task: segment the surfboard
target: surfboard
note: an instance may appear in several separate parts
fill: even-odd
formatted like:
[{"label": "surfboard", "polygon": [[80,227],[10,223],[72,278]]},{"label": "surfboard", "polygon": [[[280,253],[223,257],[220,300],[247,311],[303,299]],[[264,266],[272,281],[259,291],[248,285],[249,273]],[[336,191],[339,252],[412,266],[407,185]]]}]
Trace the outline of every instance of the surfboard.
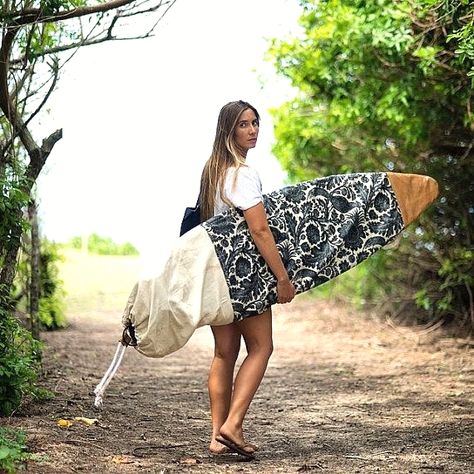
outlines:
[{"label": "surfboard", "polygon": [[[364,260],[393,239],[438,196],[438,185],[432,178],[421,175],[375,172],[336,175],[299,183],[265,195],[264,202],[269,224],[288,274],[299,294],[338,276]],[[220,325],[260,314],[277,301],[276,279],[256,248],[241,210],[233,208],[214,217],[179,238],[162,274],[156,278],[138,283],[131,294],[122,319],[124,326],[132,325],[138,342],[137,349],[146,356],[161,357],[184,345],[196,328],[206,324]]]},{"label": "surfboard", "polygon": [[[205,325],[223,325],[249,317],[256,317],[277,301],[276,279],[259,253],[252,239],[242,211],[232,208],[194,228],[179,238],[161,274],[155,278],[138,282],[132,290],[122,317],[123,328],[122,349],[118,348],[112,364],[96,390],[96,404],[101,405],[102,394],[118,366],[125,346],[132,345],[142,354],[149,357],[163,357],[183,347],[198,327]],[[305,292],[338,276],[366,259],[394,238],[437,198],[438,182],[427,176],[410,174],[375,172],[335,175],[296,184],[265,195],[263,201],[269,224],[288,274],[298,293]]]}]

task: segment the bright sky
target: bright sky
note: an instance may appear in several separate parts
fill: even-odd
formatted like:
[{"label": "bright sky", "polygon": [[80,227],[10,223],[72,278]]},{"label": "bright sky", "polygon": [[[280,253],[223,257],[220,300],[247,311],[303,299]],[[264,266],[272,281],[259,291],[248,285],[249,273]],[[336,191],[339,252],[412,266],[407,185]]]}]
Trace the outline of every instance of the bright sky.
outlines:
[{"label": "bright sky", "polygon": [[262,115],[259,142],[247,159],[260,172],[265,192],[281,187],[286,177],[271,152],[273,133],[269,108],[278,106],[294,94],[285,80],[276,76],[272,65],[263,59],[271,37],[286,37],[298,31],[297,20],[301,12],[297,0],[178,0],[156,29],[156,36],[150,39],[130,42],[118,42],[84,48],[65,66],[58,88],[48,104],[50,114],[41,121],[41,137],[61,126],[65,137],[56,145],[39,182],[40,213],[44,235],[56,241],[64,241],[73,236],[95,232],[120,242],[132,241],[142,253],[144,273],[153,272],[162,265],[178,235],[180,222],[186,206],[193,206],[197,197],[201,170],[211,151],[219,109],[228,101],[242,99],[251,102]]}]

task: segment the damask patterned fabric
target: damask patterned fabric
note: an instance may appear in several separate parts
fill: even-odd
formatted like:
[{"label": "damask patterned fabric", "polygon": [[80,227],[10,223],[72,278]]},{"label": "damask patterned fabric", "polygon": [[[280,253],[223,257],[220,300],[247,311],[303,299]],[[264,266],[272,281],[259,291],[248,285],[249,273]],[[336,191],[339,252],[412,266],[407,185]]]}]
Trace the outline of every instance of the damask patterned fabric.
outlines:
[{"label": "damask patterned fabric", "polygon": [[[264,204],[270,226],[288,274],[299,294],[331,279],[358,264],[387,243],[403,229],[404,224],[397,200],[386,173],[360,173],[331,176],[289,186],[264,196]],[[249,231],[242,211],[234,208],[214,217],[202,224],[212,241],[225,276],[236,320],[259,314],[275,303],[277,298],[275,277],[257,250]]]}]

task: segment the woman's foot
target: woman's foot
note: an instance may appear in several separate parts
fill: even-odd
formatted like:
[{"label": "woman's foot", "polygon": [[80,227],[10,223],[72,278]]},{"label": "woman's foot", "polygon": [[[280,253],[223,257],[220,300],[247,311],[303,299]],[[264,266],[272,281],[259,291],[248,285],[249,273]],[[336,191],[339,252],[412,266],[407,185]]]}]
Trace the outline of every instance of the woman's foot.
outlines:
[{"label": "woman's foot", "polygon": [[252,444],[245,441],[243,436],[242,429],[237,429],[233,431],[229,430],[223,425],[223,427],[221,427],[219,435],[215,439],[221,444],[228,447],[231,451],[236,452],[243,455],[247,457],[253,457],[255,451],[258,449],[257,446]]},{"label": "woman's foot", "polygon": [[209,447],[208,449],[210,454],[215,455],[219,455],[229,453],[229,448],[228,448],[217,441],[216,440],[216,436],[220,435],[219,434],[218,432],[213,432],[212,435]]},{"label": "woman's foot", "polygon": [[211,442],[208,450],[211,455],[221,455],[226,454],[230,452],[229,448],[223,445],[215,440],[212,440]]},{"label": "woman's foot", "polygon": [[229,448],[230,451],[239,454],[243,456],[247,459],[252,460],[254,459],[254,452],[247,447],[243,445],[239,445],[231,440],[226,438],[221,435],[216,437],[216,441],[220,443]]},{"label": "woman's foot", "polygon": [[[215,435],[213,434],[209,447],[209,453],[213,455],[217,455],[226,454],[230,452],[229,448],[216,440],[219,434]],[[250,453],[252,453],[259,450],[258,446],[249,442],[244,441],[243,448]]]}]

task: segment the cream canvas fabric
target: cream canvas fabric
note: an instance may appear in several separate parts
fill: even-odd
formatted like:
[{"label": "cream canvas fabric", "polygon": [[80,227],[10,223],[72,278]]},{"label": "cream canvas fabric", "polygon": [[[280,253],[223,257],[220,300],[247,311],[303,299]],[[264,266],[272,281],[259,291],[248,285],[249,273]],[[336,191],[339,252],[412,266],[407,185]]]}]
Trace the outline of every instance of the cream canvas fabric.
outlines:
[{"label": "cream canvas fabric", "polygon": [[153,279],[141,281],[136,284],[128,300],[122,319],[124,326],[131,320],[134,327],[138,343],[137,350],[144,355],[150,357],[162,357],[183,347],[196,329],[204,325],[224,325],[233,322],[234,315],[227,284],[213,245],[206,231],[200,225],[179,238],[161,275]]}]

